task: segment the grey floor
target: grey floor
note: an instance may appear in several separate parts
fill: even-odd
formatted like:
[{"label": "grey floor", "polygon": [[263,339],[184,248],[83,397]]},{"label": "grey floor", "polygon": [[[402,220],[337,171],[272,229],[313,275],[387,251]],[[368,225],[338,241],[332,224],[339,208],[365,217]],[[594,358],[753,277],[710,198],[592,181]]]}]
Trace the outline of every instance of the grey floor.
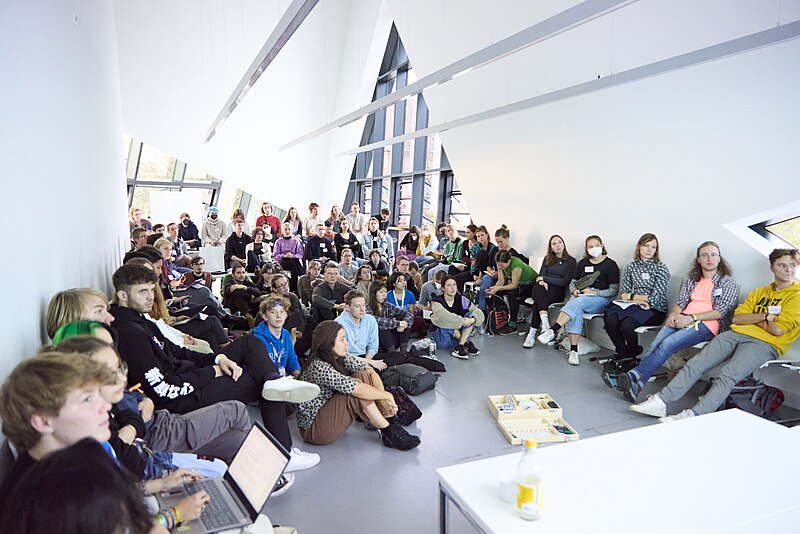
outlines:
[{"label": "grey floor", "polygon": [[[630,412],[621,394],[606,387],[600,376],[600,366],[583,355],[580,367],[569,366],[563,353],[537,343],[533,349],[520,348],[524,337],[513,336],[476,336],[475,343],[482,353],[468,361],[455,360],[448,350],[438,350],[438,357],[447,365],[447,372],[441,375],[435,390],[414,397],[424,416],[408,429],[421,437],[421,445],[412,451],[402,452],[383,447],[376,432],[367,432],[362,423],[355,423],[340,440],[329,446],[320,447],[304,444],[297,433],[294,418],[290,419],[296,446],[321,454],[321,463],[314,468],[296,473],[295,483],[287,493],[268,502],[264,511],[275,524],[295,526],[300,534],[338,533],[434,533],[438,531],[439,502],[436,469],[456,463],[514,452],[519,447],[510,445],[499,430],[487,407],[487,396],[491,394],[548,393],[562,406],[565,419],[579,432],[582,439],[657,423],[655,419]],[[475,530],[453,509],[451,533],[471,533]],[[692,405],[696,397],[689,396],[670,408],[672,414]],[[658,382],[649,384],[646,393],[652,393],[664,384]],[[607,460],[598,459],[598,466]]]}]

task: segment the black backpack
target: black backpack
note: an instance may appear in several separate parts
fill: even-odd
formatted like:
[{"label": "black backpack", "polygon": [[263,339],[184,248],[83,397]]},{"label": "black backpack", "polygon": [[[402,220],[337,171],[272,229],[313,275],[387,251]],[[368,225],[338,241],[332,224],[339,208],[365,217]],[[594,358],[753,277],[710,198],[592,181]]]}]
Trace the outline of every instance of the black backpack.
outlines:
[{"label": "black backpack", "polygon": [[504,298],[496,295],[491,295],[486,316],[485,330],[490,334],[497,334],[509,324],[509,311]]},{"label": "black backpack", "polygon": [[434,389],[438,376],[424,368],[414,364],[406,363],[390,367],[381,373],[381,379],[385,386],[400,386],[410,395],[416,395],[429,390]]}]

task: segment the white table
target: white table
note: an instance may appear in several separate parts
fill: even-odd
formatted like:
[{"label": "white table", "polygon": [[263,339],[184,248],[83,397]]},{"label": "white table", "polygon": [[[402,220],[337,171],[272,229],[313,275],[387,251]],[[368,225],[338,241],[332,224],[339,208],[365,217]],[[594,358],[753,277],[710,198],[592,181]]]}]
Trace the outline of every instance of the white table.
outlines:
[{"label": "white table", "polygon": [[515,471],[520,457],[517,453],[440,468],[440,531],[446,534],[450,502],[454,504],[479,532],[509,534],[517,532],[548,533],[585,533],[637,531],[651,533],[762,532],[779,533],[800,531],[800,433],[738,410],[728,410],[694,418],[544,447],[539,450],[544,467],[543,514],[539,520],[531,522],[520,519],[514,505],[501,500],[499,481],[503,474]]}]

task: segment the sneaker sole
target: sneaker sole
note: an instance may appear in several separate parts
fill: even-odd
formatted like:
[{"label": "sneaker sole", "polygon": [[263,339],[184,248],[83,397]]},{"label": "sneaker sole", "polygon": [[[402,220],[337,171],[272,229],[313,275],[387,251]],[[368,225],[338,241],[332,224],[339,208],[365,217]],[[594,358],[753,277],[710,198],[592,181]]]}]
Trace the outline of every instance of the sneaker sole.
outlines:
[{"label": "sneaker sole", "polygon": [[289,467],[288,465],[286,469],[285,468],[285,473],[289,473],[294,472],[305,470],[313,467],[319,464],[320,462],[320,458],[318,457],[314,462],[307,465],[302,465],[298,467],[293,467],[295,466]]},{"label": "sneaker sole", "polygon": [[455,358],[463,360],[467,360],[469,359],[469,355],[462,355],[455,353],[451,353],[451,355]]},{"label": "sneaker sole", "polygon": [[320,391],[317,385],[308,383],[288,390],[267,388],[262,391],[262,397],[266,400],[278,402],[300,403],[312,400],[318,396]]},{"label": "sneaker sole", "polygon": [[666,414],[658,414],[652,413],[641,409],[637,404],[633,404],[629,407],[629,411],[652,417],[661,418],[666,417]]}]

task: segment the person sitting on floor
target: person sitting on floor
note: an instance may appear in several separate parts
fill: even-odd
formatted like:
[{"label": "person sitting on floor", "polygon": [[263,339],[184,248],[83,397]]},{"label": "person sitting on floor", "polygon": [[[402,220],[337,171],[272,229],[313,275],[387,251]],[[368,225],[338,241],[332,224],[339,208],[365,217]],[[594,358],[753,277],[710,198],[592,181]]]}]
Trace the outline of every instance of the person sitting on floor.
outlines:
[{"label": "person sitting on floor", "polygon": [[254,239],[244,231],[244,221],[241,219],[235,219],[232,223],[233,231],[225,241],[224,262],[225,268],[230,268],[233,262],[237,262],[246,267],[247,265],[247,247]]},{"label": "person sitting on floor", "polygon": [[[108,412],[111,406],[101,395],[101,387],[114,382],[112,374],[106,366],[82,355],[53,352],[25,360],[16,366],[0,389],[0,416],[3,434],[22,452],[0,487],[0,501],[5,509],[12,491],[26,479],[36,464],[49,456],[86,438],[98,441],[106,453],[112,455],[108,440],[111,436]],[[192,475],[188,470],[180,469],[163,478],[149,481],[138,491],[151,494],[170,489],[184,483]],[[208,493],[200,492],[181,501],[175,507],[182,518],[198,518],[203,504],[209,501]]]},{"label": "person sitting on floor", "polygon": [[[629,410],[660,418],[660,422],[668,422],[710,413],[718,409],[724,402],[737,382],[745,378],[767,361],[777,359],[788,350],[792,342],[800,336],[800,284],[796,280],[797,269],[800,262],[800,253],[795,249],[775,249],[769,255],[770,269],[773,275],[773,282],[766,286],[754,289],[734,313],[731,330],[718,335],[682,368],[667,386],[641,403],[630,406]],[[674,416],[667,416],[667,404],[682,398],[704,373],[725,362],[718,377],[713,380],[711,387],[692,408],[684,410]]]},{"label": "person sitting on floor", "polygon": [[296,378],[300,373],[300,365],[293,346],[291,335],[284,327],[288,315],[289,301],[281,296],[269,295],[261,303],[259,311],[263,321],[254,328],[253,334],[264,343],[268,354],[282,376],[290,375]]},{"label": "person sitting on floor", "polygon": [[197,226],[191,220],[189,213],[184,212],[180,214],[180,220],[181,222],[178,231],[179,236],[189,248],[199,248],[201,245],[200,235]]},{"label": "person sitting on floor", "polygon": [[369,295],[367,309],[367,313],[375,317],[378,325],[379,333],[379,347],[381,352],[400,351],[405,353],[405,348],[410,338],[413,315],[409,310],[400,308],[387,301],[388,288],[383,282],[377,281],[372,283],[369,289]]},{"label": "person sitting on floor", "polygon": [[305,246],[304,260],[309,261],[316,260],[323,264],[336,257],[335,256],[332,243],[325,235],[325,226],[321,223],[316,226],[315,233],[308,237]]},{"label": "person sitting on floor", "polygon": [[247,270],[251,273],[255,273],[264,265],[272,262],[272,248],[270,243],[267,239],[265,230],[260,227],[253,229],[252,237],[252,241],[245,246],[245,251],[247,259]]},{"label": "person sitting on floor", "polygon": [[318,284],[322,282],[321,273],[322,268],[319,262],[315,261],[308,262],[307,272],[299,277],[297,284],[297,293],[302,303],[311,309],[313,296],[313,290]]},{"label": "person sitting on floor", "polygon": [[378,374],[362,359],[349,355],[345,329],[336,321],[325,321],[317,327],[308,365],[301,373],[300,378],[320,386],[320,394],[314,399],[298,405],[297,422],[301,437],[308,443],[323,445],[332,443],[342,436],[357,417],[378,429],[384,446],[401,450],[412,449],[420,444],[420,439],[408,433],[396,418],[397,406],[392,393],[386,391]]},{"label": "person sitting on floor", "polygon": [[486,294],[492,296],[500,298],[507,298],[510,319],[508,325],[498,332],[502,335],[518,333],[517,323],[519,312],[519,301],[531,295],[533,281],[537,276],[536,271],[530,266],[519,258],[514,256],[507,250],[499,250],[495,256],[495,261],[497,268],[497,282],[491,287],[486,290]]},{"label": "person sitting on floor", "polygon": [[441,295],[441,282],[446,273],[443,271],[437,271],[431,281],[425,283],[422,287],[418,304],[420,308],[430,310],[431,306],[432,298],[437,295]]},{"label": "person sitting on floor", "polygon": [[342,251],[341,260],[338,265],[339,273],[339,281],[346,283],[352,286],[355,282],[358,266],[354,260],[353,262],[353,253],[348,247]]},{"label": "person sitting on floor", "polygon": [[364,294],[368,294],[370,285],[373,281],[373,271],[369,265],[361,265],[358,269],[356,274],[354,288]]},{"label": "person sitting on floor", "polygon": [[[178,347],[163,337],[156,327],[140,315],[152,308],[155,282],[155,274],[144,266],[124,265],[113,274],[113,282],[119,305],[112,306],[111,312],[114,316],[119,337],[118,349],[129,370],[129,379],[134,383],[140,383],[146,395],[153,400],[157,409],[166,409],[176,413],[183,413],[202,408],[223,400],[238,400],[246,403],[258,401],[263,424],[287,450],[292,450],[284,402],[299,402],[311,399],[319,393],[317,387],[281,375],[267,354],[263,343],[251,335],[241,336],[224,348],[224,352],[216,356],[197,354]],[[303,469],[315,464],[314,455],[293,453],[288,470]]]},{"label": "person sitting on floor", "polygon": [[[570,285],[570,290],[572,297],[562,309],[553,325],[536,338],[542,343],[546,344],[555,339],[558,332],[564,327],[571,345],[568,355],[568,364],[573,365],[579,365],[578,344],[583,327],[583,314],[588,313],[603,313],[617,293],[619,286],[619,268],[615,261],[608,257],[606,250],[599,236],[590,234],[585,241],[585,251],[583,259],[578,263],[575,278]],[[575,285],[577,281],[586,276],[595,277],[590,286],[579,290]]]},{"label": "person sitting on floor", "polygon": [[273,249],[273,259],[279,262],[282,268],[291,274],[290,286],[293,292],[298,292],[298,278],[305,274],[305,270],[301,261],[304,256],[304,251],[303,246],[299,237],[292,233],[292,227],[290,223],[285,222],[282,227],[282,232],[281,237],[276,240]]},{"label": "person sitting on floor", "polygon": [[369,229],[361,235],[361,247],[362,251],[366,251],[379,250],[380,260],[387,261],[389,256],[389,243],[385,233],[379,229],[379,225],[378,221],[375,217],[371,217],[368,221],[367,228]]},{"label": "person sitting on floor", "polygon": [[453,347],[452,356],[461,359],[468,360],[470,355],[476,355],[480,353],[479,349],[469,339],[474,332],[476,325],[482,325],[485,318],[483,312],[457,291],[456,279],[451,276],[445,274],[442,279],[442,295],[433,296],[431,304],[432,310],[431,321],[436,328],[431,335],[439,348],[446,348]]},{"label": "person sitting on floor", "polygon": [[537,335],[550,328],[548,310],[550,305],[561,302],[565,299],[568,287],[575,274],[577,267],[577,261],[568,253],[564,240],[558,235],[552,235],[548,241],[547,253],[543,260],[533,288],[533,308],[530,323],[530,329],[523,344],[523,348],[530,348],[534,346]]},{"label": "person sitting on floor", "polygon": [[639,364],[633,369],[621,375],[604,373],[603,379],[609,387],[614,387],[623,392],[630,401],[635,403],[639,393],[657,368],[662,365],[676,352],[710,340],[716,335],[729,329],[729,315],[737,305],[738,287],[731,276],[731,269],[721,256],[719,246],[708,240],[699,246],[691,270],[681,286],[673,308]]},{"label": "person sitting on floor", "polygon": [[406,289],[412,293],[415,303],[419,296],[419,290],[414,282],[414,278],[410,270],[410,261],[405,256],[401,255],[396,258],[396,271],[402,274],[406,281]]},{"label": "person sitting on floor", "polygon": [[387,302],[401,309],[408,310],[413,314],[416,309],[416,299],[411,291],[407,287],[408,279],[403,272],[396,271],[390,276],[386,285],[390,291],[387,297]]},{"label": "person sitting on floor", "polygon": [[277,273],[272,280],[272,295],[285,298],[288,302],[288,306],[286,309],[288,315],[283,327],[288,330],[291,336],[292,343],[299,358],[303,358],[310,347],[315,323],[311,320],[307,310],[302,306],[298,297],[289,291],[289,283],[287,277],[282,273]]},{"label": "person sitting on floor", "polygon": [[372,270],[375,276],[384,279],[388,278],[389,274],[389,268],[387,263],[382,258],[379,249],[372,249],[369,253],[369,260],[366,265]]},{"label": "person sitting on floor", "polygon": [[345,296],[353,287],[338,281],[339,273],[337,265],[332,262],[325,265],[323,272],[323,282],[319,283],[313,290],[312,299],[312,309],[315,320],[318,323],[336,318],[337,314],[346,309]]},{"label": "person sitting on floor", "polygon": [[122,387],[114,386],[112,393],[120,398],[107,398],[112,405],[111,411],[114,421],[114,431],[122,442],[132,445],[136,439],[140,439],[152,450],[161,450],[215,457],[229,464],[243,442],[252,424],[246,406],[235,400],[218,402],[210,406],[183,414],[173,414],[166,410],[156,410],[153,402],[137,389],[131,390],[125,387],[127,379],[127,367],[121,360],[114,346],[113,331],[106,325],[93,321],[79,321],[61,326],[52,343],[58,352],[81,353],[103,363],[114,372]]},{"label": "person sitting on floor", "polygon": [[202,242],[204,246],[223,246],[229,234],[227,226],[219,217],[219,211],[217,207],[213,206],[208,209],[207,219],[203,223],[201,232],[202,238]]},{"label": "person sitting on floor", "polygon": [[230,278],[226,278],[225,282],[222,289],[223,297],[223,305],[230,309],[232,313],[238,312],[247,319],[250,329],[254,326],[254,320],[253,313],[257,306],[253,301],[260,296],[260,291],[256,286],[247,276],[245,269],[241,264],[234,262],[231,266]]},{"label": "person sitting on floor", "polygon": [[185,273],[184,276],[186,285],[189,286],[193,285],[198,280],[210,290],[212,289],[213,279],[211,273],[204,270],[205,262],[204,258],[200,256],[195,256],[191,261],[191,272]]}]

